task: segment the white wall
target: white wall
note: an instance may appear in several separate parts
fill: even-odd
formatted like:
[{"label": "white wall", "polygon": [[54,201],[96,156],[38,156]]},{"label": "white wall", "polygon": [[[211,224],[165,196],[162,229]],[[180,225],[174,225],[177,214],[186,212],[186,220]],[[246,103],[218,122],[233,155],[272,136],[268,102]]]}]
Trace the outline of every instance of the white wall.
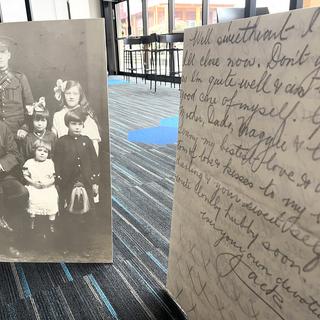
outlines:
[{"label": "white wall", "polygon": [[1,11],[1,21],[6,22],[27,21],[27,17],[26,13],[25,2],[24,0],[2,0],[0,1]]},{"label": "white wall", "polygon": [[65,0],[55,0],[55,1],[56,19],[61,20],[67,20],[68,18],[67,1]]},{"label": "white wall", "polygon": [[[45,20],[68,20],[67,0],[30,0],[30,6],[32,16],[32,20],[36,21]],[[72,19],[97,18],[101,17],[100,2],[99,0],[69,0],[71,16]],[[1,14],[1,18],[3,22],[27,21],[26,9],[24,0],[0,0]]]},{"label": "white wall", "polygon": [[71,18],[74,19],[79,19],[90,18],[90,11],[89,4],[88,0],[69,0],[71,14]]},{"label": "white wall", "polygon": [[54,0],[30,0],[30,4],[32,17],[32,20],[36,21],[43,20],[56,20],[56,13],[55,4]]},{"label": "white wall", "polygon": [[93,18],[97,18],[101,17],[100,4],[99,0],[69,0],[71,14],[71,18],[74,19]]},{"label": "white wall", "polygon": [[269,12],[270,14],[275,13],[287,11],[289,10],[289,0],[280,0],[282,1],[276,0],[257,0],[256,2],[256,6],[259,7],[267,7],[269,8]]},{"label": "white wall", "polygon": [[90,18],[101,18],[101,12],[100,1],[98,0],[89,0],[90,16]]}]

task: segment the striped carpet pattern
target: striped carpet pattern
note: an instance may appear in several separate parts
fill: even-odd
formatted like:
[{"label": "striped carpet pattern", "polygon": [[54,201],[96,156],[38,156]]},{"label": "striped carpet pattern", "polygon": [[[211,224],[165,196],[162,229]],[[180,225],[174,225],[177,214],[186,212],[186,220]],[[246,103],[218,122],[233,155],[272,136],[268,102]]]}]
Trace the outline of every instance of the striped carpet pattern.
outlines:
[{"label": "striped carpet pattern", "polygon": [[109,87],[109,106],[112,176],[114,264],[61,264],[0,263],[0,319],[132,319],[184,319],[183,314],[167,294],[165,287],[169,246],[171,213],[173,197],[175,153],[175,145],[151,145],[128,142],[128,131],[159,125],[161,119],[177,116],[179,103],[179,91],[168,87],[160,86],[156,94],[149,90],[148,85],[132,82],[128,84],[120,82]]}]

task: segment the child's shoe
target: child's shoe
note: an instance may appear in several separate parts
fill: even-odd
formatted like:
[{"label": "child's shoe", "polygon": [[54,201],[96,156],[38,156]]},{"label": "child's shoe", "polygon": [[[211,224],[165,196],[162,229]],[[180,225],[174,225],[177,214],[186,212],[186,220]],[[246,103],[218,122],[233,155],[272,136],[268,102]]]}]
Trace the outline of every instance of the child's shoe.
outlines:
[{"label": "child's shoe", "polygon": [[35,217],[31,217],[30,220],[30,229],[33,230],[35,229]]},{"label": "child's shoe", "polygon": [[51,222],[49,226],[50,233],[55,233],[55,226],[54,222]]}]

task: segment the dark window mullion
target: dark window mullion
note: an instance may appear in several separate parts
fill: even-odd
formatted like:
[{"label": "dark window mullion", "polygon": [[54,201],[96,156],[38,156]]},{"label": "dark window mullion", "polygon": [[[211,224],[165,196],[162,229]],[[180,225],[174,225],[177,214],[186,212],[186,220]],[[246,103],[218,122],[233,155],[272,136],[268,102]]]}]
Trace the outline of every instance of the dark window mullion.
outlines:
[{"label": "dark window mullion", "polygon": [[290,0],[289,10],[300,9],[298,8],[303,8],[303,0]]},{"label": "dark window mullion", "polygon": [[174,28],[174,7],[175,3],[174,0],[168,0],[168,33],[172,33]]},{"label": "dark window mullion", "polygon": [[25,5],[26,9],[27,19],[28,21],[32,21],[32,15],[31,11],[30,0],[25,0]]},{"label": "dark window mullion", "polygon": [[245,17],[251,17],[256,15],[256,0],[246,0],[245,5]]},{"label": "dark window mullion", "polygon": [[208,23],[208,18],[209,4],[209,0],[202,0],[202,25],[207,25]]},{"label": "dark window mullion", "polygon": [[131,0],[127,0],[127,12],[128,18],[127,16],[128,22],[128,35],[130,36],[132,34],[131,23],[130,11],[130,7],[129,2]]},{"label": "dark window mullion", "polygon": [[141,0],[142,2],[142,11],[143,27],[143,35],[148,35],[148,23],[147,6],[147,1],[149,0]]}]

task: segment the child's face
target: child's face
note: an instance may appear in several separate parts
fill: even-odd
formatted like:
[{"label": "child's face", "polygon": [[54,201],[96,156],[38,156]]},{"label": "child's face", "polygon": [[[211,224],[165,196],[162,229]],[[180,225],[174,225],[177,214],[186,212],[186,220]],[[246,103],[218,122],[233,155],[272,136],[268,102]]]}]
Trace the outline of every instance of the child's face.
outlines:
[{"label": "child's face", "polygon": [[34,129],[37,132],[42,132],[46,129],[47,125],[47,119],[45,118],[41,118],[37,119],[34,119],[33,123]]},{"label": "child's face", "polygon": [[74,86],[65,91],[64,96],[65,94],[65,99],[67,106],[67,107],[72,108],[78,105],[80,100],[80,95],[79,88],[76,86]]},{"label": "child's face", "polygon": [[44,147],[38,147],[35,152],[35,158],[36,160],[41,162],[45,161],[48,157],[48,150]]},{"label": "child's face", "polygon": [[69,124],[69,134],[75,136],[81,135],[81,134],[83,127],[83,122],[70,121]]}]

